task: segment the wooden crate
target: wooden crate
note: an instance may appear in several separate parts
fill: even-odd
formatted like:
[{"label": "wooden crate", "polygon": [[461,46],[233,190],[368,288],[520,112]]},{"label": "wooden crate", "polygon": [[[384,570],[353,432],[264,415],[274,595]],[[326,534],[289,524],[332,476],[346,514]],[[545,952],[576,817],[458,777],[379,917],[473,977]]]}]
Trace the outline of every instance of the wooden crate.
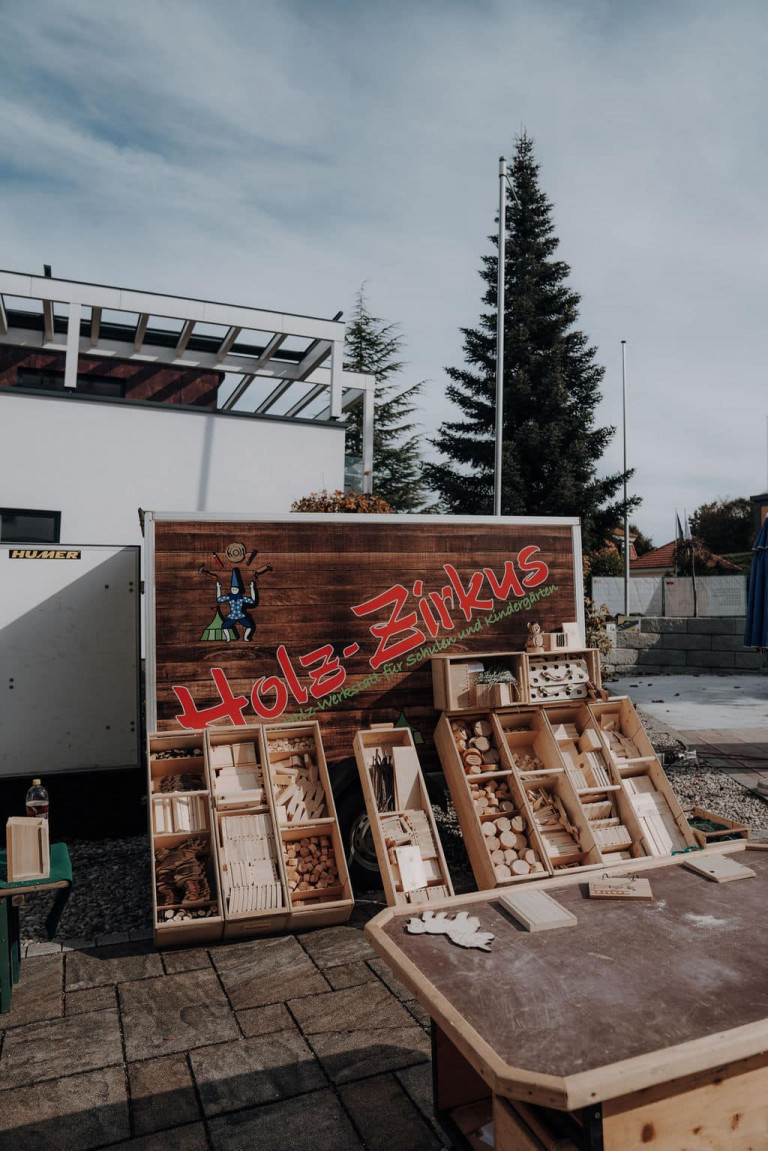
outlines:
[{"label": "wooden crate", "polygon": [[[546,873],[550,870],[517,776],[504,757],[501,730],[493,721],[498,718],[486,712],[457,712],[442,714],[435,733],[435,741],[463,835],[464,841],[476,881],[480,890],[516,882],[529,881],[541,876],[540,872],[532,871],[525,875],[500,878],[496,871],[497,864],[491,857],[493,848],[489,848],[488,838],[484,831],[485,824],[507,814],[504,809],[496,813],[481,808],[483,800],[482,790],[494,786],[495,791],[506,788],[510,796],[501,802],[513,804],[514,814],[520,814],[526,823],[525,836],[532,832],[533,840],[531,845]],[[461,724],[473,724],[481,721],[491,729],[493,744],[499,752],[499,762],[495,768],[469,774],[457,744],[453,728]]]},{"label": "wooden crate", "polygon": [[[443,897],[452,896],[454,892],[424,780],[411,729],[382,725],[370,729],[357,731],[354,740],[354,750],[365,802],[387,902],[391,906],[410,903],[429,902],[429,889]],[[397,865],[390,856],[387,843],[386,826],[413,811],[421,812],[426,819],[432,840],[428,868],[437,874],[428,879],[426,899],[414,898],[416,892],[406,893],[402,890],[401,877]],[[371,761],[377,755],[390,756],[393,762],[392,811],[380,810],[372,775]]]},{"label": "wooden crate", "polygon": [[334,857],[338,872],[338,882],[335,887],[303,892],[289,892],[289,929],[293,931],[305,928],[316,928],[347,923],[354,906],[354,898],[347,868],[343,844],[336,819],[329,819],[310,824],[283,825],[279,832],[282,846],[283,862],[285,867],[285,849],[287,844],[326,837],[331,841]]},{"label": "wooden crate", "polygon": [[[267,767],[277,822],[281,827],[299,823],[313,822],[323,819],[337,819],[332,790],[318,722],[266,725],[263,729],[263,754]],[[284,803],[280,798],[284,795],[288,796]]]},{"label": "wooden crate", "polygon": [[580,695],[571,692],[572,698],[594,698],[602,692],[601,666],[599,652],[595,649],[575,649],[561,652],[526,653],[527,666],[526,673],[526,680],[528,692],[526,702],[540,704],[568,702],[569,696],[564,687],[560,690],[555,683],[549,687],[547,695],[544,688],[537,688],[534,683],[536,668],[543,665],[552,668],[552,674],[560,674],[556,670],[570,662],[582,661],[585,666],[587,678],[585,682],[577,685]]},{"label": "wooden crate", "polygon": [[[213,942],[222,937],[223,919],[219,888],[216,836],[211,834],[212,818],[210,802],[210,780],[208,776],[204,732],[185,731],[180,732],[150,733],[147,738],[147,752],[149,807],[148,816],[150,845],[154,934],[155,944],[160,947]],[[209,901],[159,907],[157,899],[156,851],[176,847],[191,837],[208,843],[207,875],[211,897]],[[203,802],[207,827],[199,832],[156,832],[154,807],[160,796],[176,799],[197,795]],[[161,791],[161,782],[172,775],[198,775],[204,787],[193,791]],[[205,918],[171,921],[165,919],[165,911],[192,910],[213,907],[216,914]],[[188,750],[189,756],[160,760],[156,754],[171,749]]]},{"label": "wooden crate", "polygon": [[[453,711],[468,708],[493,708],[527,701],[526,660],[524,652],[493,651],[469,654],[465,653],[436,656],[431,659],[434,705],[437,710]],[[499,665],[508,668],[517,681],[517,685],[476,685],[476,676],[483,667],[487,668],[491,665]]]},{"label": "wooden crate", "polygon": [[[547,860],[554,874],[576,867],[588,867],[601,864],[602,856],[595,840],[593,829],[586,817],[577,795],[565,771],[561,773],[543,773],[534,777],[526,776],[523,785],[526,801],[533,820],[537,827]],[[576,833],[575,838],[571,835],[572,847],[558,847],[558,841],[569,836],[560,825],[553,824],[550,830],[539,822],[541,818],[533,798],[543,794],[549,797],[544,807],[561,805]]]},{"label": "wooden crate", "polygon": [[49,819],[42,817],[15,816],[8,818],[6,826],[7,882],[12,883],[49,878],[50,873]]},{"label": "wooden crate", "polygon": [[546,721],[544,709],[537,707],[520,708],[496,710],[492,720],[503,759],[510,769],[514,768],[522,779],[526,773],[539,773],[543,771],[563,771],[565,766],[550,728]]},{"label": "wooden crate", "polygon": [[695,806],[691,808],[685,808],[684,812],[689,822],[693,818],[702,819],[720,825],[718,830],[704,830],[694,827],[690,827],[698,845],[703,848],[710,844],[737,838],[749,839],[749,829],[745,824],[739,823],[719,814]]}]

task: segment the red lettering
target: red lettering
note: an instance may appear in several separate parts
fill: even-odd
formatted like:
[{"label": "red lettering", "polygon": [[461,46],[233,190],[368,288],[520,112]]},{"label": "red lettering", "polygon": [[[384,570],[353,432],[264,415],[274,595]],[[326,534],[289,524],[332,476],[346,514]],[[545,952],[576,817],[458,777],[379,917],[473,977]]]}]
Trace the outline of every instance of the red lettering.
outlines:
[{"label": "red lettering", "polygon": [[[346,670],[342,668],[331,644],[327,644],[298,659],[302,666],[308,669],[312,682],[310,692],[314,698],[318,699],[340,688],[346,680]],[[319,663],[320,667],[312,668],[311,663]]]},{"label": "red lettering", "polygon": [[524,589],[518,578],[512,560],[506,560],[502,581],[498,581],[493,571],[489,568],[483,569],[494,597],[505,600],[509,597],[511,590],[518,597],[523,597]]},{"label": "red lettering", "polygon": [[303,705],[307,703],[308,699],[308,690],[301,686],[298,676],[291,662],[286,649],[284,645],[280,645],[277,650],[277,659],[281,669],[286,679],[288,686],[298,703]]},{"label": "red lettering", "polygon": [[549,576],[548,566],[543,561],[535,560],[530,564],[529,560],[541,550],[535,546],[528,546],[520,551],[518,555],[518,563],[522,570],[528,572],[528,576],[523,578],[523,583],[526,588],[535,588],[544,582]]},{"label": "red lettering", "polygon": [[[286,711],[288,703],[288,691],[283,681],[276,676],[260,677],[254,684],[251,694],[251,702],[254,709],[259,716],[266,720],[276,719]],[[275,692],[275,702],[271,707],[263,700],[262,695],[270,692]]]},{"label": "red lettering", "polygon": [[437,635],[439,628],[439,624],[426,598],[421,598],[418,605],[423,620],[429,634],[433,638]]},{"label": "red lettering", "polygon": [[[356,616],[364,616],[392,605],[392,610],[386,623],[372,625],[369,630],[379,641],[377,649],[369,661],[371,667],[376,669],[389,660],[404,654],[423,643],[426,637],[423,631],[417,627],[417,616],[414,611],[404,616],[400,614],[408,598],[408,590],[403,586],[398,584],[359,605],[351,607]],[[392,642],[395,636],[406,633],[402,639]]]},{"label": "red lettering", "polygon": [[484,577],[482,572],[475,572],[470,578],[468,590],[465,590],[457,571],[451,564],[445,564],[444,569],[454,590],[457,602],[467,621],[471,621],[474,611],[491,611],[494,605],[492,600],[478,598]]},{"label": "red lettering", "polygon": [[453,620],[448,611],[445,603],[446,599],[453,601],[453,592],[450,587],[446,587],[440,592],[430,592],[429,597],[437,610],[441,623],[446,630],[452,630],[455,625]]},{"label": "red lettering", "polygon": [[173,690],[183,709],[182,714],[175,717],[182,727],[199,730],[221,719],[228,718],[233,725],[244,725],[246,721],[242,713],[249,700],[244,696],[234,696],[223,670],[219,668],[212,668],[211,673],[222,703],[206,708],[198,709],[188,688],[181,686],[173,686]]}]

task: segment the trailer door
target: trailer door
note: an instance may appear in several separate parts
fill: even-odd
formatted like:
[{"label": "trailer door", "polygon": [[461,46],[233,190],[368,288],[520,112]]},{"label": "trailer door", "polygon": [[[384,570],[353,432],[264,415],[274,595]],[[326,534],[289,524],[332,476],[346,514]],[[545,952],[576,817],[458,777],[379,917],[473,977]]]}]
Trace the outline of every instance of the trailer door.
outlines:
[{"label": "trailer door", "polygon": [[139,547],[21,544],[0,546],[0,777],[137,766],[139,759],[139,716],[140,698]]}]

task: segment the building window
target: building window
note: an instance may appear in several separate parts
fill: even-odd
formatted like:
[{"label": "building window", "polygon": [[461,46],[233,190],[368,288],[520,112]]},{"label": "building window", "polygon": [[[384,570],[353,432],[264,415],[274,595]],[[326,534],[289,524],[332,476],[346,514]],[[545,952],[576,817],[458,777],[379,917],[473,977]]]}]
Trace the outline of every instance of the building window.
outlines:
[{"label": "building window", "polygon": [[0,508],[0,542],[15,543],[60,543],[60,534],[61,512],[11,508]]},{"label": "building window", "polygon": [[16,386],[26,389],[57,392],[72,391],[81,394],[120,398],[125,398],[125,380],[118,378],[89,375],[78,376],[75,389],[65,389],[63,372],[41,371],[25,369],[18,369]]}]

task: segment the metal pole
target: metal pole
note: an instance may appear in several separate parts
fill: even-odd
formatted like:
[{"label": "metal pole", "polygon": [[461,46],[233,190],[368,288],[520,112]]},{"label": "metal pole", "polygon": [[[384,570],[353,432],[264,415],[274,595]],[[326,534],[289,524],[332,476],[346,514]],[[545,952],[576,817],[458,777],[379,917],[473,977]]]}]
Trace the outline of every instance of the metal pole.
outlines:
[{"label": "metal pole", "polygon": [[494,478],[494,515],[500,516],[502,512],[502,460],[503,438],[503,389],[504,343],[505,275],[506,190],[507,168],[505,156],[499,158],[499,210],[497,296],[496,369],[495,414],[495,455]]},{"label": "metal pole", "polygon": [[626,370],[626,341],[622,339],[622,376],[623,398],[623,462],[624,480],[623,487],[624,509],[624,613],[626,617],[630,614],[629,601],[630,575],[630,557],[627,497],[627,393]]}]

